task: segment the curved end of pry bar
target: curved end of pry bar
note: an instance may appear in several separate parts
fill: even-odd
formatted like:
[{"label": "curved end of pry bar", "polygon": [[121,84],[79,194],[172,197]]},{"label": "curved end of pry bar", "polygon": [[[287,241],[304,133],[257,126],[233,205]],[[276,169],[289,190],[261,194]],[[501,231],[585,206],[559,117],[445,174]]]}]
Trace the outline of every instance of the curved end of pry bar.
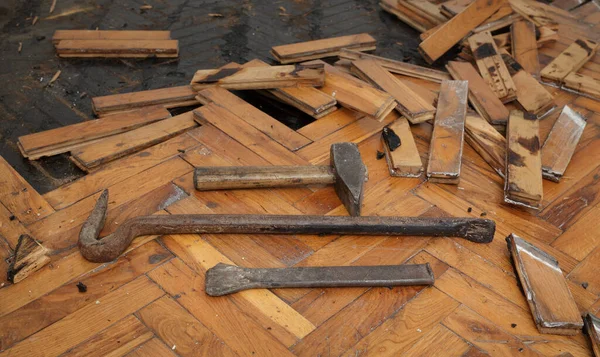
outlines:
[{"label": "curved end of pry bar", "polygon": [[489,243],[493,241],[496,226],[495,221],[488,219],[477,219],[468,223],[465,228],[464,233],[462,237],[470,241],[477,243]]}]

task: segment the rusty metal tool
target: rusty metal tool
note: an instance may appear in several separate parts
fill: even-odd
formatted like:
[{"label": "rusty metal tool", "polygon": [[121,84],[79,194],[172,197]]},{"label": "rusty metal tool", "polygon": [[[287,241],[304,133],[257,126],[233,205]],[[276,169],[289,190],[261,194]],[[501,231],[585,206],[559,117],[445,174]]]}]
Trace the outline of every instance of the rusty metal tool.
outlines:
[{"label": "rusty metal tool", "polygon": [[376,266],[352,266],[318,267],[264,268],[246,268],[220,263],[207,271],[205,292],[211,296],[221,296],[249,289],[266,288],[304,288],[327,287],[382,287],[416,285],[434,285],[434,276],[429,264]]},{"label": "rusty metal tool", "polygon": [[105,222],[108,203],[108,190],[105,190],[100,196],[93,210],[81,229],[78,244],[81,254],[88,260],[95,262],[107,262],[116,259],[130,244],[135,237],[146,235],[173,234],[211,234],[218,233],[241,234],[291,234],[364,235],[419,236],[439,236],[459,237],[478,243],[490,243],[493,239],[495,228],[495,222],[487,219],[471,218],[391,217],[370,216],[366,217],[331,216],[275,215],[249,215],[203,214],[138,216],[125,221],[109,236],[99,239],[99,235]]},{"label": "rusty metal tool", "polygon": [[229,167],[197,167],[194,174],[194,186],[200,191],[215,190],[257,188],[292,187],[319,184],[333,184],[338,196],[351,216],[360,216],[363,196],[363,189],[367,171],[356,144],[347,142],[333,144],[330,149],[330,166],[251,166]]}]

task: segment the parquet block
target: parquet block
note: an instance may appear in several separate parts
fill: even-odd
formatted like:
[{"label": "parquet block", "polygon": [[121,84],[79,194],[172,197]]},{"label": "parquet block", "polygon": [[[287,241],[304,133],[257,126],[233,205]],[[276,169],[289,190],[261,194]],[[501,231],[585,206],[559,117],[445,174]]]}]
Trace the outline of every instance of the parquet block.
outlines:
[{"label": "parquet block", "polygon": [[[60,354],[66,351],[72,346],[79,344],[113,324],[113,322],[121,319],[160,297],[165,293],[146,277],[141,277],[102,297],[95,302],[90,302],[84,307],[69,315],[58,322],[6,350],[4,354],[14,356],[29,356],[33,355],[44,356],[52,356]],[[57,340],[57,336],[65,337]]]},{"label": "parquet block", "polygon": [[490,166],[500,177],[504,177],[505,173],[506,145],[506,140],[494,127],[474,112],[467,112],[465,123],[465,140]]},{"label": "parquet block", "polygon": [[316,121],[305,126],[297,130],[297,132],[314,141],[316,141],[348,125],[364,116],[363,114],[346,108],[341,108],[332,113],[325,116]]},{"label": "parquet block", "polygon": [[580,261],[593,251],[595,247],[600,246],[600,237],[597,233],[600,229],[600,205],[597,205],[584,215],[571,226],[551,244],[554,247],[574,258]]},{"label": "parquet block", "polygon": [[18,218],[14,215],[0,202],[0,236],[4,238],[12,250],[14,249],[18,243],[19,237],[23,234],[27,234],[31,235],[27,228],[20,222]]},{"label": "parquet block", "polygon": [[391,176],[410,177],[416,177],[420,176],[423,169],[423,165],[406,117],[401,117],[387,127],[390,130],[400,139],[400,146],[392,150],[382,135],[382,142],[385,152],[386,158]]},{"label": "parquet block", "polygon": [[587,290],[596,295],[600,295],[600,278],[597,273],[598,269],[598,262],[600,258],[600,247],[596,247],[574,270],[569,273],[568,279],[579,285],[583,284],[587,284]]},{"label": "parquet block", "polygon": [[107,30],[56,30],[53,35],[52,40],[53,43],[63,40],[77,40],[75,39],[84,40],[167,40],[171,38],[171,34],[170,31],[151,31],[145,30],[139,31],[119,30],[121,31]]},{"label": "parquet block", "polygon": [[111,40],[95,40],[61,40],[55,45],[56,51],[59,57],[69,58],[73,57],[78,58],[146,58],[150,57],[165,58],[177,58],[179,54],[179,44],[177,40],[121,40],[117,41]]},{"label": "parquet block", "polygon": [[146,326],[152,330],[167,346],[175,346],[175,350],[178,355],[185,356],[200,356],[204,355],[219,356],[237,356],[226,344],[217,338],[214,334],[191,315],[170,296],[164,296],[138,311],[136,314]]},{"label": "parquet block", "polygon": [[461,356],[469,350],[470,346],[469,344],[456,334],[443,325],[439,324],[428,332],[407,351],[402,356]]},{"label": "parquet block", "polygon": [[122,93],[96,97],[92,97],[92,107],[95,113],[99,115],[138,108],[152,106],[159,106],[163,108],[170,108],[181,105],[178,103],[197,103],[195,99],[196,93],[189,85],[184,86],[172,87],[126,93]]},{"label": "parquet block", "polygon": [[280,63],[290,63],[304,61],[326,57],[336,56],[340,50],[345,48],[360,51],[366,51],[375,49],[376,42],[374,38],[367,33],[360,33],[351,35],[329,38],[284,45],[274,46],[270,52]]},{"label": "parquet block", "polygon": [[538,49],[536,37],[536,30],[535,26],[532,22],[524,20],[514,22],[511,26],[511,44],[512,48],[511,52],[517,62],[523,66],[526,71],[534,76],[539,78],[540,67],[538,57]]},{"label": "parquet block", "polygon": [[581,68],[595,53],[598,46],[596,42],[584,39],[579,39],[574,42],[541,71],[542,78],[549,81],[555,82],[560,84],[571,72],[575,72]]},{"label": "parquet block", "polygon": [[161,340],[157,338],[153,338],[147,342],[142,345],[138,348],[127,355],[129,357],[173,357],[178,356],[173,352],[172,348],[167,347]]}]

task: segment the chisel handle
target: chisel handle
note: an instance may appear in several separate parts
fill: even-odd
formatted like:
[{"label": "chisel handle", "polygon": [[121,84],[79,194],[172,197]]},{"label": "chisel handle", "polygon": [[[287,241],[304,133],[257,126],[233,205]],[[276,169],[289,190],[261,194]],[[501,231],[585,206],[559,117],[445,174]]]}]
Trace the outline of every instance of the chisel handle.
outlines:
[{"label": "chisel handle", "polygon": [[201,167],[196,169],[194,173],[194,184],[196,189],[200,191],[215,190],[259,188],[288,187],[322,184],[333,184],[335,181],[335,176],[333,170],[330,166],[242,166],[238,167]]}]

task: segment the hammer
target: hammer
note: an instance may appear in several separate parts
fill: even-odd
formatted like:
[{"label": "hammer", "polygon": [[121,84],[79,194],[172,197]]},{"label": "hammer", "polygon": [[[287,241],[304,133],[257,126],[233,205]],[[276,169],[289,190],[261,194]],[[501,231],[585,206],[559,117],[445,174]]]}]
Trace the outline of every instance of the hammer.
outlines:
[{"label": "hammer", "polygon": [[336,143],[331,146],[330,153],[331,166],[251,166],[229,167],[197,167],[194,174],[194,185],[198,191],[255,188],[292,187],[319,184],[333,184],[337,194],[351,216],[360,216],[362,203],[364,182],[366,178],[366,168],[362,160],[357,145],[352,143]]}]

